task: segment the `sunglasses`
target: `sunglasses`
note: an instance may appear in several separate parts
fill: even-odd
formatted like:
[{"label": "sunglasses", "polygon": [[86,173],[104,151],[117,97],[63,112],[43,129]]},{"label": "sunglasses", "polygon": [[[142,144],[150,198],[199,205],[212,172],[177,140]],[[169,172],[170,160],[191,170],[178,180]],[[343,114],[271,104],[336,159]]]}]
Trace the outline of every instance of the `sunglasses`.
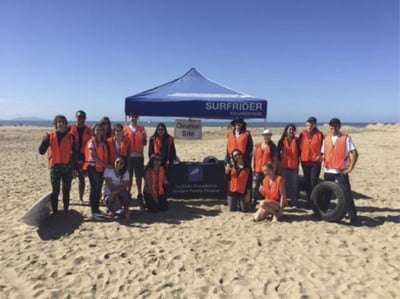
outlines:
[{"label": "sunglasses", "polygon": [[154,158],[155,161],[161,161],[161,158]]},{"label": "sunglasses", "polygon": [[116,164],[124,164],[124,162],[120,160],[115,161]]},{"label": "sunglasses", "polygon": [[243,155],[239,153],[236,154],[232,156],[235,158],[240,157]]},{"label": "sunglasses", "polygon": [[120,129],[114,130],[116,133],[121,133],[123,131]]}]

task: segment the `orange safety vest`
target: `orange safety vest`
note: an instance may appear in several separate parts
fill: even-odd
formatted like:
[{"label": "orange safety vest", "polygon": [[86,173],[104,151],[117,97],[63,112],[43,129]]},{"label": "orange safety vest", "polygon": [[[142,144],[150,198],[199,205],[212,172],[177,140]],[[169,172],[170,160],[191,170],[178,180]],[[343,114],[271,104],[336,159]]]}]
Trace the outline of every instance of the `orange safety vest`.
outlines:
[{"label": "orange safety vest", "polygon": [[73,143],[74,139],[73,135],[68,131],[59,143],[56,132],[50,132],[49,135],[48,161],[48,167],[51,168],[55,164],[69,164],[72,160]]},{"label": "orange safety vest", "polygon": [[157,194],[158,195],[162,195],[165,193],[164,190],[163,184],[165,180],[165,170],[163,166],[159,166],[158,177],[157,178],[155,171],[152,169],[148,169],[149,172],[152,179],[152,182],[151,191]]},{"label": "orange safety vest", "polygon": [[318,162],[318,161],[317,157],[320,156],[321,149],[323,137],[322,133],[318,130],[317,130],[312,134],[311,134],[306,130],[305,129],[302,133],[301,144],[300,142],[301,156],[301,161],[304,162]]},{"label": "orange safety vest", "polygon": [[249,176],[249,168],[244,168],[237,172],[234,166],[231,170],[231,174],[230,178],[229,189],[232,192],[237,192],[243,194],[246,192],[246,189]]},{"label": "orange safety vest", "polygon": [[[85,150],[88,142],[92,136],[91,129],[91,127],[87,125],[85,125],[83,134],[82,139],[82,145],[79,150],[83,155],[85,152]],[[70,126],[70,132],[75,138],[76,142],[79,142],[79,135],[76,124],[74,124]]]},{"label": "orange safety vest", "polygon": [[262,144],[258,142],[255,146],[253,162],[253,168],[254,172],[262,172],[263,165],[268,164],[266,163],[272,162],[270,148],[270,146],[267,146],[263,151],[262,146]]},{"label": "orange safety vest", "polygon": [[132,152],[143,153],[144,145],[144,138],[143,133],[145,130],[143,126],[137,126],[137,128],[136,132],[133,132],[129,125],[123,127],[125,128],[123,129],[124,133],[128,136],[130,143],[130,148]]},{"label": "orange safety vest", "polygon": [[325,140],[324,151],[324,159],[325,167],[334,169],[343,170],[345,169],[346,153],[346,144],[347,134],[341,134],[333,145],[331,135],[326,136]]},{"label": "orange safety vest", "polygon": [[115,144],[115,137],[109,137],[107,140],[107,141],[109,145],[110,152],[109,154],[111,163],[114,164],[114,162],[118,156],[122,156],[127,157],[129,145],[130,141],[128,137],[124,136],[121,143],[120,144],[120,153],[121,154],[117,155]]},{"label": "orange safety vest", "polygon": [[[97,158],[101,160],[105,163],[107,164],[109,161],[109,152],[107,142],[102,143],[98,143],[96,139],[97,138],[92,137],[92,138],[88,143],[91,141],[93,143],[97,157]],[[85,157],[88,157],[87,158],[83,166],[83,169],[87,169],[89,165],[89,157],[91,157],[91,155],[88,145],[85,150]],[[105,168],[100,164],[97,162],[95,162],[96,171],[99,172],[103,172]]]},{"label": "orange safety vest", "polygon": [[298,137],[294,137],[290,145],[289,146],[288,138],[284,137],[281,155],[281,164],[282,168],[295,169],[299,168],[298,167],[298,158],[299,150],[297,144]]},{"label": "orange safety vest", "polygon": [[229,154],[232,154],[233,150],[237,149],[241,151],[244,154],[246,154],[246,151],[248,139],[250,135],[250,131],[247,130],[239,134],[238,138],[236,139],[234,134],[234,130],[233,129],[228,132],[227,143],[227,150]]},{"label": "orange safety vest", "polygon": [[[155,136],[153,140],[153,154],[161,154],[162,142],[161,138],[159,136]],[[169,135],[167,140],[168,144],[168,147],[167,160],[169,159],[169,155],[171,147],[173,142],[173,138],[170,136]]]},{"label": "orange safety vest", "polygon": [[[281,193],[280,192],[280,186],[285,183],[284,182],[284,178],[281,176],[277,176],[271,185],[269,183],[269,178],[267,175],[263,180],[264,199],[266,200],[270,200],[280,202]],[[285,197],[283,200],[283,207],[287,206],[287,200]]]}]

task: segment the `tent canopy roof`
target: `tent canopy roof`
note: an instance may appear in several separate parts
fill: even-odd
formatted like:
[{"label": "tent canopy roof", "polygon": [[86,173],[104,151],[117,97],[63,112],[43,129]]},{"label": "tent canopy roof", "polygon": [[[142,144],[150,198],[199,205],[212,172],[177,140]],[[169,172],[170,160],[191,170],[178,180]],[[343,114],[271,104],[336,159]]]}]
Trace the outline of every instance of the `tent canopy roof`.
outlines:
[{"label": "tent canopy roof", "polygon": [[267,101],[231,89],[221,85],[205,77],[196,68],[191,68],[186,74],[172,81],[129,97],[125,98],[125,111],[126,115],[133,112],[139,115],[148,116],[172,116],[187,117],[210,118],[216,119],[221,118],[228,119],[236,117],[251,118],[266,118],[267,110]]}]

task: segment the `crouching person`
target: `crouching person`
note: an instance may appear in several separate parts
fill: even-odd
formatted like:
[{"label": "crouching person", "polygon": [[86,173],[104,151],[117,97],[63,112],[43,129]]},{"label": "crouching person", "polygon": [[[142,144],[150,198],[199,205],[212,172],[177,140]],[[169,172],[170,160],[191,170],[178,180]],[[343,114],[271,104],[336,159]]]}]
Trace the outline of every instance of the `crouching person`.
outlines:
[{"label": "crouching person", "polygon": [[153,212],[164,211],[168,210],[168,204],[167,197],[165,193],[164,186],[167,185],[167,180],[165,170],[161,163],[162,163],[161,156],[157,154],[153,154],[145,168],[144,173],[144,180],[145,184],[143,192],[145,202],[145,206],[149,212]]},{"label": "crouching person", "polygon": [[284,177],[276,175],[272,164],[269,163],[263,166],[263,171],[265,176],[259,190],[262,195],[263,195],[264,199],[260,204],[256,212],[254,213],[253,218],[254,221],[260,221],[266,219],[267,215],[272,215],[272,220],[277,221],[283,214],[283,208],[287,206],[287,199],[285,189]]},{"label": "crouching person", "polygon": [[106,168],[104,172],[104,178],[105,182],[104,195],[109,217],[114,217],[117,211],[122,209],[123,211],[122,215],[126,219],[130,219],[130,213],[129,208],[131,200],[129,192],[129,186],[130,180],[129,173],[127,169],[126,161],[124,157],[117,157],[112,168]]}]

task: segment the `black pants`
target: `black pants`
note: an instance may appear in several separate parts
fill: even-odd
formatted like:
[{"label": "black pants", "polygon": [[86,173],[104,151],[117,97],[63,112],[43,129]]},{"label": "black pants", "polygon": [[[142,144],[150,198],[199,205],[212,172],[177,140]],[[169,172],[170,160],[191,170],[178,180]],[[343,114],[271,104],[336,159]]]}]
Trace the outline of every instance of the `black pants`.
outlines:
[{"label": "black pants", "polygon": [[154,201],[154,200],[151,194],[146,192],[144,192],[144,195],[145,205],[149,212],[167,211],[168,209],[168,203],[167,198],[165,194],[158,197],[158,203]]},{"label": "black pants", "polygon": [[259,188],[262,183],[264,178],[264,174],[262,173],[254,173],[253,177],[252,186],[252,197],[251,204],[255,205],[259,199],[260,200],[264,198],[263,197],[261,193],[259,192]]},{"label": "black pants", "polygon": [[302,163],[302,167],[304,176],[305,184],[305,189],[307,196],[307,201],[310,205],[310,199],[311,193],[313,189],[318,183],[321,170],[321,164],[308,164]]}]

